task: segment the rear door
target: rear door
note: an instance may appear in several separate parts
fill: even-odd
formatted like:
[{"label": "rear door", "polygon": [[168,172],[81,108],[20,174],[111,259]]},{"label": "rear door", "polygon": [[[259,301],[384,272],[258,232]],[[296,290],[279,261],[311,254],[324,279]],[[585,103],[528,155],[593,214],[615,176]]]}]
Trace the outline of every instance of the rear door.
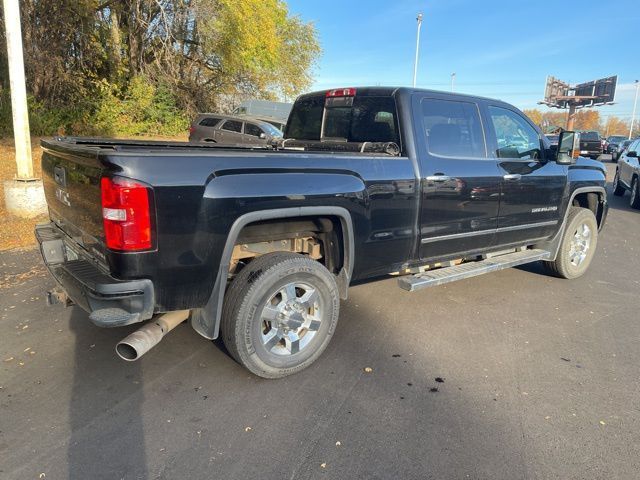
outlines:
[{"label": "rear door", "polygon": [[226,144],[240,144],[244,143],[244,137],[242,133],[243,126],[243,122],[229,119],[225,121],[221,125],[216,131],[215,139],[217,143]]},{"label": "rear door", "polygon": [[469,252],[484,250],[494,244],[499,205],[501,177],[496,160],[488,155],[479,106],[476,101],[443,94],[430,93],[414,95],[413,104],[414,117],[421,170],[422,206],[420,224],[421,238],[420,259],[432,259],[465,254]]},{"label": "rear door", "polygon": [[194,128],[190,138],[191,141],[210,141],[214,140],[215,136],[215,127],[222,119],[218,117],[204,117],[199,120],[197,124]]},{"label": "rear door", "polygon": [[556,232],[560,218],[560,207],[566,183],[567,175],[567,167],[545,158],[545,150],[540,133],[523,114],[505,105],[495,105],[487,104],[487,111],[490,152],[497,160],[501,178],[501,196],[498,225],[497,244],[506,246],[549,237]]}]

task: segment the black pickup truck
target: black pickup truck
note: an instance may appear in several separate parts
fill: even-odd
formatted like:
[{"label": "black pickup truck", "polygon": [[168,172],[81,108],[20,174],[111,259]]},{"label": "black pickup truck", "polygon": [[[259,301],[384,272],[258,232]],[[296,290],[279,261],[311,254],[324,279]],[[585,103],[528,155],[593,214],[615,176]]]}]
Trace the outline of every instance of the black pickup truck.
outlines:
[{"label": "black pickup truck", "polygon": [[603,153],[603,149],[602,144],[599,133],[595,131],[581,131],[580,134],[580,155],[587,156],[591,157],[592,159],[596,159]]},{"label": "black pickup truck", "polygon": [[346,299],[350,283],[397,273],[400,288],[411,291],[529,262],[543,261],[552,274],[569,279],[584,274],[595,253],[597,238],[607,215],[604,166],[599,162],[577,157],[577,136],[564,131],[556,149],[519,110],[498,100],[416,89],[371,87],[338,89],[302,95],[294,104],[282,144],[267,146],[226,146],[78,138],[43,140],[42,169],[51,222],[35,228],[44,260],[60,286],[48,294],[51,303],[79,304],[97,326],[114,327],[150,320],[115,348],[122,358],[133,361],[154,345],[173,327],[187,319],[198,333],[210,340],[221,335],[231,355],[255,374],[272,379],[300,371],[319,357],[335,331],[341,298]]}]

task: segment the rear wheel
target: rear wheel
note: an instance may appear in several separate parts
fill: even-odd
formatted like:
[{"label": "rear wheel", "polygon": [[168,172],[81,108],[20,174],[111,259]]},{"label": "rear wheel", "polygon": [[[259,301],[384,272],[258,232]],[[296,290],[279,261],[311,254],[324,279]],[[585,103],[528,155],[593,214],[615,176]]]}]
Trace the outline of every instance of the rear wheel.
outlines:
[{"label": "rear wheel", "polygon": [[632,182],[631,191],[630,202],[630,206],[635,209],[640,209],[640,199],[639,184],[638,177],[635,177]]},{"label": "rear wheel", "polygon": [[597,245],[598,229],[596,218],[591,210],[578,207],[571,207],[567,219],[566,226],[555,261],[543,262],[549,272],[556,276],[567,279],[571,279],[579,277],[585,273],[591,263]]},{"label": "rear wheel", "polygon": [[256,375],[266,378],[279,378],[295,373],[307,367],[320,356],[328,344],[337,325],[339,310],[339,294],[334,276],[320,263],[302,255],[293,253],[277,252],[259,257],[247,265],[235,278],[226,293],[221,327],[225,345],[234,359]]},{"label": "rear wheel", "polygon": [[620,170],[616,169],[616,173],[613,182],[613,191],[614,195],[619,196],[623,196],[625,192],[625,188],[620,184],[619,175],[619,171]]}]

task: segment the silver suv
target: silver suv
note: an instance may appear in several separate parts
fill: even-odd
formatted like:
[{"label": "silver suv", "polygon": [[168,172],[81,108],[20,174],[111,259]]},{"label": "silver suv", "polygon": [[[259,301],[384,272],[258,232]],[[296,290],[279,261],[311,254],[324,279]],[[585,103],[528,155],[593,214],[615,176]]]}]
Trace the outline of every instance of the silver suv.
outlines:
[{"label": "silver suv", "polygon": [[283,136],[282,132],[269,123],[264,121],[244,116],[234,116],[222,115],[211,113],[204,113],[197,116],[190,127],[189,142],[208,142],[224,144],[269,144]]}]

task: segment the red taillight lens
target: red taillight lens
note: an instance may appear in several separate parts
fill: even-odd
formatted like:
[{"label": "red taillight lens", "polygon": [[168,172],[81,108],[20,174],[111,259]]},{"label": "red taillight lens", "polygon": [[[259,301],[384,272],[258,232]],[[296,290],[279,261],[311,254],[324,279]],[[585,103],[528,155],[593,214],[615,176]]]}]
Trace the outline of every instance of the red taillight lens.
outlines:
[{"label": "red taillight lens", "polygon": [[195,126],[191,125],[189,128],[189,133],[192,134],[193,134],[195,130]]},{"label": "red taillight lens", "polygon": [[336,89],[330,90],[326,92],[326,97],[328,98],[339,97],[352,97],[356,95],[356,89],[354,88],[339,88],[341,89]]},{"label": "red taillight lens", "polygon": [[127,251],[147,250],[152,248],[152,237],[150,203],[151,189],[147,186],[132,180],[119,177],[102,177],[101,182],[102,208],[104,229],[107,247],[112,250]]}]

